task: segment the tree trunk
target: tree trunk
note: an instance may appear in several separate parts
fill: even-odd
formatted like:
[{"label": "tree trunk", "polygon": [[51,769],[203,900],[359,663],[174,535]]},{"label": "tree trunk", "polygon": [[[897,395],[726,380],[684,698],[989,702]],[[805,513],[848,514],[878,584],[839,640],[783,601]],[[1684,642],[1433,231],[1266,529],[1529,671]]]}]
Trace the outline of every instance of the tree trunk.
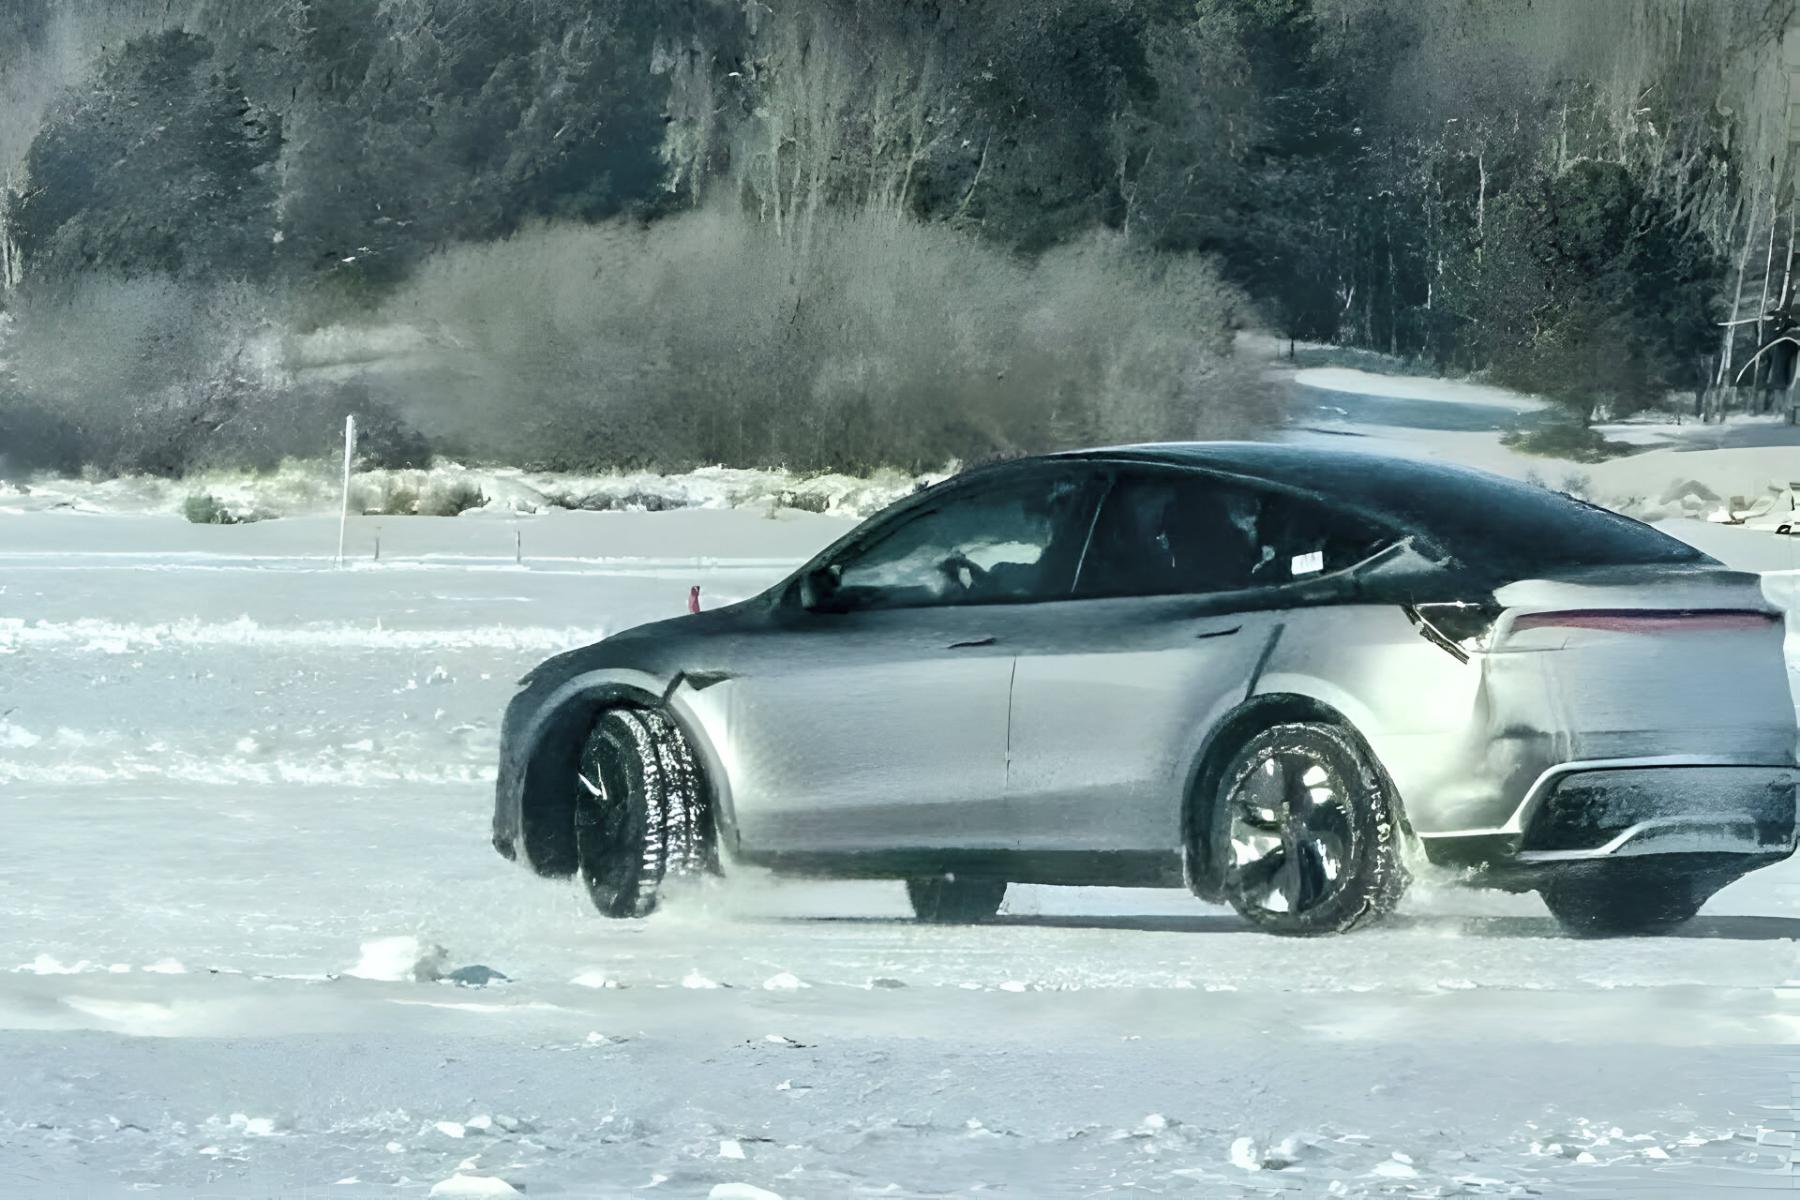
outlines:
[{"label": "tree trunk", "polygon": [[0,186],[0,295],[9,291],[21,282],[23,270],[16,241],[12,233],[11,218],[12,206],[19,190],[15,186],[13,179],[9,176]]},{"label": "tree trunk", "polygon": [[1786,314],[1792,295],[1793,270],[1795,246],[1795,216],[1793,202],[1790,198],[1789,211],[1789,231],[1784,266],[1782,287],[1776,311],[1782,315],[1781,326],[1786,327],[1791,323],[1786,320]]},{"label": "tree trunk", "polygon": [[1741,309],[1745,276],[1753,241],[1760,198],[1753,198],[1750,215],[1746,222],[1744,243],[1738,259],[1730,322],[1726,327],[1724,333],[1719,374],[1716,381],[1715,397],[1718,391],[1733,381],[1731,377],[1736,336]]},{"label": "tree trunk", "polygon": [[[1775,183],[1771,178],[1771,210],[1769,216],[1769,231],[1765,261],[1765,266],[1759,302],[1757,328],[1757,346],[1759,350],[1767,344],[1767,322],[1769,291],[1773,268],[1773,257],[1775,248],[1777,219],[1773,202]],[[1754,379],[1764,381],[1772,378],[1769,373],[1773,363],[1766,360],[1759,364]]]},{"label": "tree trunk", "polygon": [[1478,151],[1478,182],[1476,261],[1479,263],[1483,260],[1484,242],[1485,199],[1487,183],[1487,173],[1485,167],[1485,150]]}]

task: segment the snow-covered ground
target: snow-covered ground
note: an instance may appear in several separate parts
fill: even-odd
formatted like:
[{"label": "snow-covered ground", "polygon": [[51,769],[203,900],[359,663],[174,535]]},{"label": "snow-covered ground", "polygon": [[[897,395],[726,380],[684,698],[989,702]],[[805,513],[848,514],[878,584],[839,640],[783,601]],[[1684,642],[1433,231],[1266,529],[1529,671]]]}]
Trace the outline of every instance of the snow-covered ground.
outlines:
[{"label": "snow-covered ground", "polygon": [[[674,481],[595,481],[623,496],[676,493],[705,507],[674,512],[520,512],[567,482],[498,473],[482,481],[499,504],[458,518],[354,518],[340,570],[329,480],[300,473],[209,487],[234,502],[314,515],[229,527],[191,526],[173,514],[190,486],[52,484],[0,499],[0,803],[9,854],[0,876],[0,1194],[11,1195],[758,1197],[1165,1194],[1699,1196],[1720,1189],[1793,1187],[1800,1116],[1800,864],[1760,872],[1724,891],[1677,937],[1587,943],[1560,936],[1539,902],[1420,880],[1392,924],[1342,939],[1291,943],[1252,933],[1230,913],[1170,892],[1014,888],[998,925],[958,930],[912,924],[897,885],[797,884],[735,874],[638,923],[601,921],[572,886],[533,879],[486,844],[498,715],[520,673],[547,653],[683,609],[691,584],[711,606],[753,593],[849,526],[848,516],[798,512],[779,495],[806,481],[718,472]],[[1387,384],[1337,372],[1302,381],[1338,411],[1291,434],[1551,475],[1555,464],[1505,452],[1496,434],[1528,402],[1415,380]],[[1750,530],[1674,520],[1668,529],[1765,578],[1778,602],[1800,602],[1800,542]],[[1665,451],[1690,480],[1738,470],[1719,455],[1800,453],[1767,445]],[[879,490],[827,482],[836,515],[879,503]]]},{"label": "snow-covered ground", "polygon": [[[1788,1184],[1800,1026],[1800,868],[1769,870],[1731,887],[1680,937],[1591,943],[1561,938],[1538,902],[1423,883],[1391,926],[1335,941],[1272,940],[1178,893],[1017,888],[998,926],[952,930],[911,924],[898,887],[727,880],[642,923],[601,921],[572,887],[531,878],[486,845],[497,716],[520,672],[550,651],[682,609],[691,583],[711,605],[752,593],[848,524],[824,515],[719,511],[391,520],[353,524],[349,569],[331,569],[336,522],[318,517],[212,529],[168,517],[52,512],[0,516],[0,794],[9,854],[0,878],[0,1192],[11,1195],[497,1195],[646,1196],[1063,1195],[1696,1195],[1713,1186]],[[1690,530],[1752,558],[1774,544],[1738,529]]]},{"label": "snow-covered ground", "polygon": [[1573,492],[1644,519],[1707,515],[1739,496],[1750,500],[1800,481],[1800,429],[1780,417],[1734,415],[1720,424],[1645,418],[1597,425],[1597,430],[1608,439],[1639,450],[1592,465],[1521,453],[1502,445],[1498,434],[1518,426],[1545,406],[1537,398],[1473,382],[1377,374],[1352,368],[1311,368],[1286,373],[1294,387],[1287,438],[1299,442],[1442,459]]}]

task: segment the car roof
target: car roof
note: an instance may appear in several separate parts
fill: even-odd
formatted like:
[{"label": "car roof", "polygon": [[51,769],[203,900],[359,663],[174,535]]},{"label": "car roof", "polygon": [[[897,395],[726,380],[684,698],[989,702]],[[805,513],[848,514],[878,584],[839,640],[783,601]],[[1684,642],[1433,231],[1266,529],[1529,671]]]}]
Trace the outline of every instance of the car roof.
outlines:
[{"label": "car roof", "polygon": [[1301,491],[1429,539],[1468,564],[1483,561],[1513,570],[1629,563],[1703,563],[1711,561],[1701,552],[1644,524],[1547,488],[1456,465],[1360,450],[1254,442],[1185,442],[1130,445],[1043,455],[1043,459],[1132,463],[1198,470]]}]

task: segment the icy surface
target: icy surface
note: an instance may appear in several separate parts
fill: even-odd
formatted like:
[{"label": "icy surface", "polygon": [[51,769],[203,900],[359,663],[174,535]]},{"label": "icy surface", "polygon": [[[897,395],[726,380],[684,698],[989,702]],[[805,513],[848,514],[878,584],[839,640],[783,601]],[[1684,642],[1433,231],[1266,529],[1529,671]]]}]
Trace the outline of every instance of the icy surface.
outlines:
[{"label": "icy surface", "polygon": [[[200,530],[175,518],[47,513],[0,516],[0,785],[10,854],[0,877],[0,1193],[442,1196],[783,1196],[1161,1193],[1193,1195],[1697,1195],[1710,1186],[1789,1178],[1795,1036],[1800,1032],[1800,871],[1790,864],[1734,884],[1678,937],[1588,943],[1561,937],[1536,899],[1471,893],[1425,880],[1390,926],[1336,941],[1276,941],[1176,892],[1015,889],[998,925],[960,930],[911,924],[897,885],[784,885],[751,874],[681,895],[650,921],[603,922],[570,885],[536,880],[487,846],[497,718],[520,673],[549,652],[681,610],[694,583],[709,606],[749,595],[849,525],[828,516],[709,512],[557,515],[529,522],[522,566],[504,525],[468,518],[391,523],[380,562],[330,569],[336,526],[326,518]],[[1741,530],[1676,526],[1753,560],[1769,543]],[[1795,576],[1774,575],[1770,594],[1794,598]]]}]

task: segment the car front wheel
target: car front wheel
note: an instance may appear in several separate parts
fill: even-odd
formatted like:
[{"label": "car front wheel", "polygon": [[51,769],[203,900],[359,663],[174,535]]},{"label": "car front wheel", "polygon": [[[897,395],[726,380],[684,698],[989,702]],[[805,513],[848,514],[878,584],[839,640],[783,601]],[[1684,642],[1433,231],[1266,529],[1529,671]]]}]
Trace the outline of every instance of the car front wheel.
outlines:
[{"label": "car front wheel", "polygon": [[575,830],[581,877],[595,906],[607,917],[624,918],[647,916],[656,906],[660,889],[671,876],[704,874],[714,868],[710,818],[693,752],[681,730],[664,714],[647,708],[619,707],[600,713],[583,744],[575,786]]},{"label": "car front wheel", "polygon": [[1277,725],[1251,738],[1227,765],[1214,809],[1213,844],[1221,855],[1225,898],[1247,921],[1270,933],[1299,936],[1344,932],[1387,915],[1398,903],[1407,883],[1399,853],[1400,834],[1392,800],[1381,776],[1355,736],[1333,724],[1308,722]]}]

